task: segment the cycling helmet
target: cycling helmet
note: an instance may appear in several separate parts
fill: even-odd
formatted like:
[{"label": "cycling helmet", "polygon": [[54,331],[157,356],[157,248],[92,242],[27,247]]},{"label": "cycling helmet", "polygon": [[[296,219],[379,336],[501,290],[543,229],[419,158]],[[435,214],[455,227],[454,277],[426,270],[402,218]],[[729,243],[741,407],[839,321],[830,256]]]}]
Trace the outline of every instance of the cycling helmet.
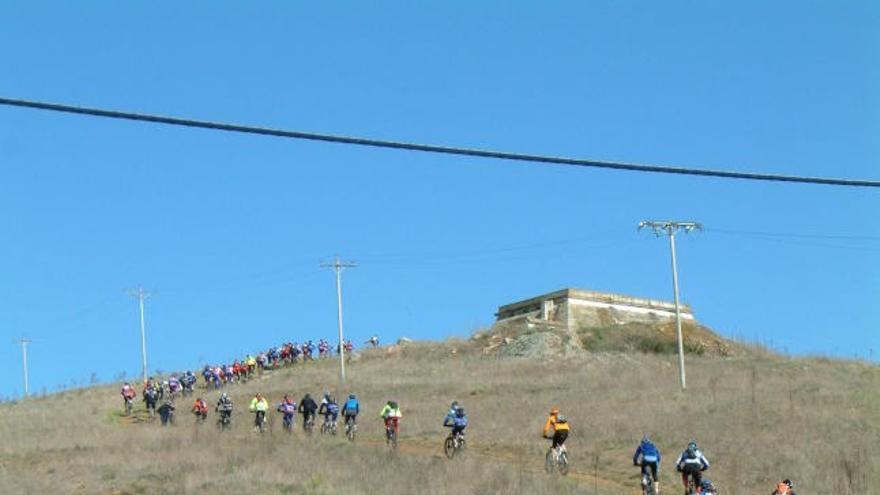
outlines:
[{"label": "cycling helmet", "polygon": [[784,483],[789,489],[793,489],[793,483],[790,479],[786,479],[781,483]]},{"label": "cycling helmet", "polygon": [[220,395],[220,399],[223,400],[227,399],[228,397],[227,393],[226,392],[222,392]]},{"label": "cycling helmet", "polygon": [[694,441],[692,441],[688,444],[687,449],[688,450],[696,451],[698,448],[697,443]]},{"label": "cycling helmet", "polygon": [[392,409],[397,409],[398,407],[398,405],[396,401],[390,401],[389,404]]},{"label": "cycling helmet", "polygon": [[465,415],[465,411],[463,407],[457,407],[455,413],[456,416],[459,417],[464,417]]},{"label": "cycling helmet", "polygon": [[648,435],[646,433],[641,440],[641,443],[644,444],[650,443],[650,439]]},{"label": "cycling helmet", "polygon": [[457,400],[453,400],[450,407],[454,410],[455,409],[458,407],[458,402]]},{"label": "cycling helmet", "polygon": [[559,415],[556,421],[559,423],[567,423],[567,419],[565,416]]},{"label": "cycling helmet", "polygon": [[309,393],[307,393],[304,395],[304,399],[309,399],[311,398]]},{"label": "cycling helmet", "polygon": [[551,415],[558,415],[559,413],[559,408],[557,407],[553,407],[550,412]]},{"label": "cycling helmet", "polygon": [[352,393],[353,394],[349,394],[349,399],[354,400],[356,400],[356,395]]}]

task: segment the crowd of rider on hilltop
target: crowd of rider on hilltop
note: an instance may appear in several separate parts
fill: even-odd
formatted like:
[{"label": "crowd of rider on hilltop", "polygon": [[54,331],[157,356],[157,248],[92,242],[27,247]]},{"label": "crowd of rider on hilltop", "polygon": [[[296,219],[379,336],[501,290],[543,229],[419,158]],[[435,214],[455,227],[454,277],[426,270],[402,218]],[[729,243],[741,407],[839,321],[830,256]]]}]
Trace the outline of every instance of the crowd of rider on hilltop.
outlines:
[{"label": "crowd of rider on hilltop", "polygon": [[[248,353],[242,358],[229,363],[205,364],[199,373],[203,380],[205,388],[219,389],[227,385],[245,382],[269,369],[275,369],[317,359],[325,359],[330,357],[334,350],[326,339],[321,338],[316,342],[310,339],[300,343],[290,341],[253,354]],[[158,412],[165,425],[170,419],[174,409],[173,400],[180,395],[187,396],[193,393],[198,379],[197,374],[188,370],[182,374],[172,373],[165,381],[150,377],[143,383],[142,398],[148,412],[151,416]],[[135,388],[127,381],[123,387],[122,394],[128,408],[137,395]],[[344,342],[344,351],[350,356],[356,348],[350,339]],[[376,348],[379,344],[378,336],[374,335],[364,343]],[[338,355],[340,350],[337,344],[335,351]]]},{"label": "crowd of rider on hilltop", "polygon": [[[311,339],[299,345],[295,342],[289,342],[226,364],[205,365],[201,372],[205,387],[218,389],[226,385],[243,382],[267,370],[331,356],[330,343],[320,338],[316,345]],[[282,414],[282,426],[289,431],[293,430],[295,414],[301,413],[303,430],[309,431],[317,416],[323,416],[322,431],[326,428],[334,433],[339,414],[344,417],[346,434],[357,429],[357,419],[361,406],[355,394],[351,393],[341,407],[335,398],[326,391],[319,405],[307,392],[298,402],[285,394],[274,410]],[[151,415],[158,411],[163,425],[170,424],[175,407],[173,401],[178,394],[187,395],[193,393],[198,378],[191,370],[181,375],[173,374],[165,381],[154,380],[151,376],[144,385],[143,400]],[[695,493],[716,494],[717,490],[712,482],[703,478],[702,473],[709,468],[709,461],[692,440],[676,459],[675,468],[680,474],[687,494],[691,482]],[[641,469],[643,493],[659,494],[660,489],[658,474],[661,456],[659,450],[646,435],[638,445],[633,457],[633,464]],[[555,463],[562,456],[567,459],[564,444],[570,432],[568,421],[555,406],[544,424],[543,437],[551,441],[548,457]],[[454,400],[442,424],[451,430],[449,440],[463,441],[468,422],[464,408]],[[402,414],[396,401],[390,399],[383,407],[379,415],[385,426],[386,439],[396,444]],[[270,402],[258,392],[251,400],[248,409],[255,417],[254,428],[262,432]],[[221,429],[230,426],[234,403],[226,392],[222,391],[215,407]],[[191,410],[197,421],[205,422],[208,415],[208,404],[200,397],[195,400]],[[794,495],[792,480],[786,479],[777,484],[771,495]],[[128,412],[137,393],[127,381],[121,391]],[[346,354],[354,353],[354,346],[350,339],[343,344]],[[365,343],[374,347],[379,345],[378,337],[374,335]],[[341,353],[337,344],[336,353]]]}]

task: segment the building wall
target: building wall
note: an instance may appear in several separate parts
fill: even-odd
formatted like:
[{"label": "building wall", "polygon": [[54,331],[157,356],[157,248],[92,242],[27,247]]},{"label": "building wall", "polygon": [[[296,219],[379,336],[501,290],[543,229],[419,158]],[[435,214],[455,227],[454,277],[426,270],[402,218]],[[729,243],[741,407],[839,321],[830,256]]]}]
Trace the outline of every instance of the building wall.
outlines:
[{"label": "building wall", "polygon": [[[637,322],[642,323],[652,323],[675,319],[674,303],[612,294],[570,289],[564,289],[523,301],[500,307],[497,314],[499,322],[524,317],[563,323],[569,332],[583,326],[609,326],[620,324]],[[695,320],[689,306],[681,305],[681,315],[683,320]]]}]

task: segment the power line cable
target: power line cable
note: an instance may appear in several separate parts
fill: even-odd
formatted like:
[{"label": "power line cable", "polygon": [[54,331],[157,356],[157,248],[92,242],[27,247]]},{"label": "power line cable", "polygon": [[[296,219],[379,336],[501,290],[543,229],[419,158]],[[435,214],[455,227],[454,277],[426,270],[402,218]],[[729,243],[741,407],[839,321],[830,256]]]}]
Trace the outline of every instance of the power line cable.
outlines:
[{"label": "power line cable", "polygon": [[839,234],[817,234],[799,233],[777,232],[758,231],[723,229],[710,228],[712,229],[705,229],[709,232],[731,235],[736,235],[758,237],[805,239],[836,240],[869,241],[880,241],[880,236],[849,235]]},{"label": "power line cable", "polygon": [[880,180],[832,178],[745,172],[629,163],[532,154],[407,142],[278,129],[128,112],[0,97],[0,104],[4,105],[102,117],[252,134],[382,148],[518,161],[645,172],[713,177],[748,180],[880,188]]}]

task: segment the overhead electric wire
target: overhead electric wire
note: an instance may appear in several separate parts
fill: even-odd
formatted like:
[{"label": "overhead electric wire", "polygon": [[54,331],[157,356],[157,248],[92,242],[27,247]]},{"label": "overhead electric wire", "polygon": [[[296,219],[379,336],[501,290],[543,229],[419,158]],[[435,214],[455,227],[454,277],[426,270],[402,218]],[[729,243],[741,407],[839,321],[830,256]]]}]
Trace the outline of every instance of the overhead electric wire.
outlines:
[{"label": "overhead electric wire", "polygon": [[234,124],[164,116],[102,109],[10,98],[0,97],[0,104],[4,105],[110,118],[260,135],[402,150],[539,163],[610,169],[748,180],[880,188],[880,180],[853,179],[801,176],[653,165],[521,153],[377,139],[353,136],[347,136]]},{"label": "overhead electric wire", "polygon": [[880,236],[851,235],[841,234],[824,234],[777,232],[739,230],[708,228],[707,231],[717,233],[732,235],[737,235],[759,237],[782,238],[805,239],[836,240],[867,241],[880,241]]}]

